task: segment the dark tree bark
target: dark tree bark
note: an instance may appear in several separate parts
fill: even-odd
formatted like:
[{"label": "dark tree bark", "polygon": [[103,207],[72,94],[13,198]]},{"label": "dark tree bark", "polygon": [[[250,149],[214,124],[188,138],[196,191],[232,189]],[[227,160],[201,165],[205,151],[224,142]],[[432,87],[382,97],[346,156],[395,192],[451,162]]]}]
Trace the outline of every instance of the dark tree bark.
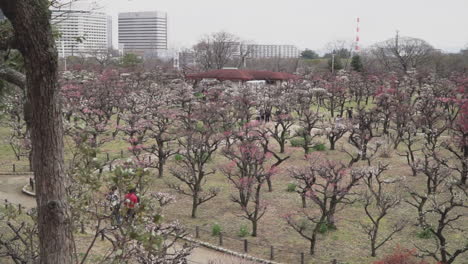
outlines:
[{"label": "dark tree bark", "polygon": [[23,90],[25,89],[26,77],[22,73],[15,70],[7,67],[4,65],[0,65],[0,79],[4,80],[17,86]]},{"label": "dark tree bark", "polygon": [[62,116],[59,101],[59,92],[57,84],[57,55],[50,22],[49,2],[45,0],[1,0],[0,7],[7,18],[11,21],[16,39],[17,48],[23,56],[25,61],[27,96],[30,103],[32,112],[31,129],[31,137],[33,148],[33,166],[36,182],[36,193],[40,248],[40,263],[55,264],[61,264],[72,263],[72,248],[73,241],[72,237],[70,216],[66,193],[67,178],[64,172]]}]

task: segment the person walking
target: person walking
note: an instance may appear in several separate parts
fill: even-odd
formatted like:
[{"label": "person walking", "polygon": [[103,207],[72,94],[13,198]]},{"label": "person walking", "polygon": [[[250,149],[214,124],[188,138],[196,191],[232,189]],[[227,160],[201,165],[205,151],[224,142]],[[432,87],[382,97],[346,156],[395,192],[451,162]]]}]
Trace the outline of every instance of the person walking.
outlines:
[{"label": "person walking", "polygon": [[266,110],[265,111],[265,122],[270,122],[271,115],[271,111],[272,110],[268,109]]},{"label": "person walking", "polygon": [[117,186],[112,186],[110,192],[108,193],[106,198],[109,202],[111,213],[111,224],[112,226],[116,226],[121,224],[120,205],[120,198],[118,194]]},{"label": "person walking", "polygon": [[347,115],[348,119],[352,119],[353,117],[353,108],[351,107],[352,108],[348,108],[347,111]]}]

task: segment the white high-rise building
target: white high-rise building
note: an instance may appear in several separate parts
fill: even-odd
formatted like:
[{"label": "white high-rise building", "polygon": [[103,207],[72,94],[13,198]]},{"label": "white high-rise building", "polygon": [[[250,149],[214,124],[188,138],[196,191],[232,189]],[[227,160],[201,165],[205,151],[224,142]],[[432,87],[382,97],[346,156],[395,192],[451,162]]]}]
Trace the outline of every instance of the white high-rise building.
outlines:
[{"label": "white high-rise building", "polygon": [[112,29],[113,31],[112,22],[112,16],[108,16],[107,19],[107,44],[108,48],[113,48],[113,38]]},{"label": "white high-rise building", "polygon": [[251,52],[250,57],[255,58],[270,58],[274,57],[281,58],[297,58],[300,56],[300,52],[298,48],[296,46],[292,45],[269,45],[255,44],[251,44],[250,48]]},{"label": "white high-rise building", "polygon": [[118,34],[119,46],[122,45],[125,53],[129,52],[144,56],[158,56],[158,52],[162,54],[167,50],[168,43],[167,32],[167,13],[163,12],[154,11],[150,12],[133,12],[119,13],[118,18]]},{"label": "white high-rise building", "polygon": [[52,22],[57,28],[60,34],[60,36],[56,42],[58,51],[60,56],[73,56],[83,55],[86,56],[91,55],[96,52],[101,52],[109,47],[109,31],[111,31],[106,13],[90,11],[73,9],[52,10]]}]

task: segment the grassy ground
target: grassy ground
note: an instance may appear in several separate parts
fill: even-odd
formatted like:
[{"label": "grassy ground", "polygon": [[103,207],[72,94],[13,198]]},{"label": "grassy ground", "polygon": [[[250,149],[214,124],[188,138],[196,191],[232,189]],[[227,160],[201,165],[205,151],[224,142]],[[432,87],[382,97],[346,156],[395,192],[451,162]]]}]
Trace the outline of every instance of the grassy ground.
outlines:
[{"label": "grassy ground", "polygon": [[[283,169],[273,180],[273,192],[266,192],[266,185],[263,199],[269,204],[267,212],[260,221],[258,238],[248,237],[249,242],[265,245],[255,249],[255,253],[262,257],[269,257],[270,244],[277,248],[276,259],[290,263],[294,263],[300,259],[299,251],[307,253],[309,244],[287,225],[282,216],[293,211],[301,209],[301,201],[299,195],[293,192],[287,192],[287,186],[291,181],[284,168],[302,163],[303,155],[303,149],[288,147],[287,154],[292,157],[282,165]],[[235,191],[220,172],[209,178],[207,186],[215,186],[222,189],[220,195],[199,208],[198,218],[194,219],[190,217],[191,202],[189,197],[180,196],[177,203],[167,209],[168,218],[178,219],[191,228],[199,225],[202,229],[202,239],[210,239],[217,244],[218,239],[210,236],[209,232],[213,224],[217,223],[221,226],[226,236],[234,237],[237,241],[227,239],[238,250],[242,250],[242,238],[238,236],[241,226],[246,225],[250,230],[250,223],[241,217],[240,207],[230,201],[230,195]],[[324,235],[320,235],[316,250],[317,254],[313,257],[306,256],[308,263],[327,263],[334,259],[348,263],[369,263],[376,259],[368,257],[370,253],[368,239],[361,229],[359,223],[361,221],[367,221],[362,206],[357,203],[337,214],[337,230]],[[410,225],[382,249],[379,255],[390,252],[398,244],[404,247],[414,248],[413,242],[420,243],[428,242],[415,237],[418,229]],[[381,161],[392,164],[387,176],[409,176],[410,172],[404,160],[398,156],[394,155],[390,158]],[[399,209],[392,214],[384,221],[383,232],[396,220],[410,216],[414,216],[413,210],[404,203]],[[175,182],[168,174],[164,179],[156,179],[154,183],[154,189],[171,192],[166,186],[166,182]],[[322,152],[331,159],[348,160],[343,153],[336,151],[326,151]],[[420,178],[407,177],[409,183],[416,186]],[[213,166],[227,162],[218,156],[213,162]],[[312,213],[317,212],[314,208],[306,209]]]},{"label": "grassy ground", "polygon": [[[199,207],[197,219],[190,218],[191,206],[190,197],[183,196],[176,194],[179,201],[167,208],[166,217],[170,219],[179,219],[193,235],[195,227],[199,226],[201,239],[215,243],[219,243],[219,238],[211,236],[211,228],[216,223],[222,227],[223,233],[223,243],[225,247],[242,252],[243,248],[243,239],[249,239],[249,253],[256,256],[266,258],[270,258],[270,246],[274,246],[276,260],[287,263],[300,263],[300,252],[306,252],[306,263],[330,263],[332,259],[336,259],[340,262],[352,264],[369,263],[377,259],[369,257],[370,253],[369,240],[360,227],[359,222],[367,221],[361,203],[356,203],[337,214],[336,220],[338,229],[319,236],[316,248],[316,255],[312,257],[307,255],[309,244],[287,225],[282,216],[293,211],[301,210],[301,201],[299,195],[293,192],[287,192],[287,186],[291,181],[286,172],[287,167],[303,163],[303,150],[299,148],[293,148],[289,144],[285,152],[292,157],[281,165],[282,169],[273,179],[273,192],[268,192],[265,185],[263,196],[268,205],[267,213],[260,221],[258,233],[258,237],[238,237],[239,231],[242,226],[247,226],[250,231],[250,223],[240,216],[242,212],[238,206],[230,201],[230,195],[235,191],[224,176],[219,172],[209,176],[205,188],[212,186],[218,187],[222,190],[218,196]],[[416,245],[432,243],[432,241],[418,238],[416,234],[420,231],[414,224],[416,220],[415,210],[403,202],[400,207],[384,219],[382,233],[386,232],[392,223],[400,219],[410,220],[410,224],[391,241],[378,251],[379,256],[390,253],[397,244],[407,248],[412,248]],[[379,158],[382,162],[390,164],[390,170],[386,172],[387,177],[406,176],[406,184],[415,188],[423,188],[423,176],[413,177],[403,157],[393,153],[390,158]],[[120,157],[120,150],[126,150],[127,144],[121,140],[116,140],[106,144],[102,149],[101,158],[106,158],[104,153],[109,152],[112,157]],[[170,182],[177,183],[166,168],[164,177],[160,179],[156,178],[156,172],[151,188],[156,191],[174,192],[166,186]],[[7,144],[1,144],[0,149],[0,163],[5,165],[0,168],[8,168],[12,162],[27,164],[25,160],[17,162]],[[347,155],[339,151],[327,151],[321,152],[331,159],[348,161]],[[216,155],[210,164],[213,169],[227,162],[221,155]],[[468,255],[458,257],[457,263],[467,263]],[[66,156],[70,158],[70,149],[72,145],[69,141],[66,145]],[[341,145],[346,144],[346,137],[337,142],[337,149],[341,149]],[[0,128],[0,138],[4,138],[8,131],[4,128]],[[306,209],[312,214],[317,212],[314,207]],[[106,246],[104,242],[97,247],[104,251]],[[450,238],[462,241],[462,237],[453,236]],[[402,188],[402,196],[408,196]],[[355,190],[363,190],[362,185]],[[173,166],[172,160],[167,166]]]}]

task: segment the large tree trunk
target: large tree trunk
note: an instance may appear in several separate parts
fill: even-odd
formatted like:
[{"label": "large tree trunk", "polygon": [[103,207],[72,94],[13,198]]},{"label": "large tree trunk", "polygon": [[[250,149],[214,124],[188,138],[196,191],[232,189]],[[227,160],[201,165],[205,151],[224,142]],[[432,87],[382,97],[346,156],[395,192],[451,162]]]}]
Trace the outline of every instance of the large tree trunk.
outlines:
[{"label": "large tree trunk", "polygon": [[158,163],[158,178],[162,178],[164,173],[164,162],[160,161],[158,161],[159,165]]},{"label": "large tree trunk", "polygon": [[280,153],[283,153],[281,154],[285,153],[285,145],[286,141],[287,140],[283,139],[278,142],[280,147]]},{"label": "large tree trunk", "polygon": [[376,225],[375,227],[374,225],[374,230],[372,231],[371,242],[371,255],[372,257],[376,257],[376,253],[377,249],[376,247],[377,243],[377,239],[378,225]]},{"label": "large tree trunk", "polygon": [[31,132],[31,138],[33,149],[32,161],[36,182],[36,196],[37,204],[40,250],[40,263],[55,264],[65,264],[72,263],[72,248],[73,242],[71,228],[71,222],[66,193],[67,178],[64,171],[62,118],[59,100],[59,92],[57,84],[57,54],[54,44],[51,26],[49,21],[50,17],[49,4],[47,0],[1,0],[0,7],[13,26],[17,47],[23,56],[25,61],[27,95],[32,109]]},{"label": "large tree trunk", "polygon": [[316,231],[314,231],[312,235],[312,237],[310,241],[310,255],[314,255],[315,253],[316,236]]},{"label": "large tree trunk", "polygon": [[301,195],[302,207],[302,208],[306,208],[307,207],[306,198],[305,194],[306,196],[306,194],[305,193]]},{"label": "large tree trunk", "polygon": [[330,149],[331,150],[335,150],[335,138],[333,137],[329,137]]},{"label": "large tree trunk", "polygon": [[158,178],[162,178],[163,176],[164,170],[164,166],[167,158],[164,152],[164,142],[159,141],[157,142],[158,146]]},{"label": "large tree trunk", "polygon": [[191,216],[192,218],[196,218],[197,210],[199,204],[198,201],[198,192],[195,192],[192,197],[192,209]]},{"label": "large tree trunk", "polygon": [[270,176],[268,179],[267,177],[268,192],[272,192],[273,190],[271,178]]},{"label": "large tree trunk", "polygon": [[468,157],[468,146],[466,142],[467,142],[468,133],[464,133],[463,136],[463,144],[464,142],[463,150],[463,154],[464,160],[460,161],[462,162],[462,169],[460,183],[461,181],[462,186],[466,186],[467,185],[468,175],[468,161],[467,163]]}]

